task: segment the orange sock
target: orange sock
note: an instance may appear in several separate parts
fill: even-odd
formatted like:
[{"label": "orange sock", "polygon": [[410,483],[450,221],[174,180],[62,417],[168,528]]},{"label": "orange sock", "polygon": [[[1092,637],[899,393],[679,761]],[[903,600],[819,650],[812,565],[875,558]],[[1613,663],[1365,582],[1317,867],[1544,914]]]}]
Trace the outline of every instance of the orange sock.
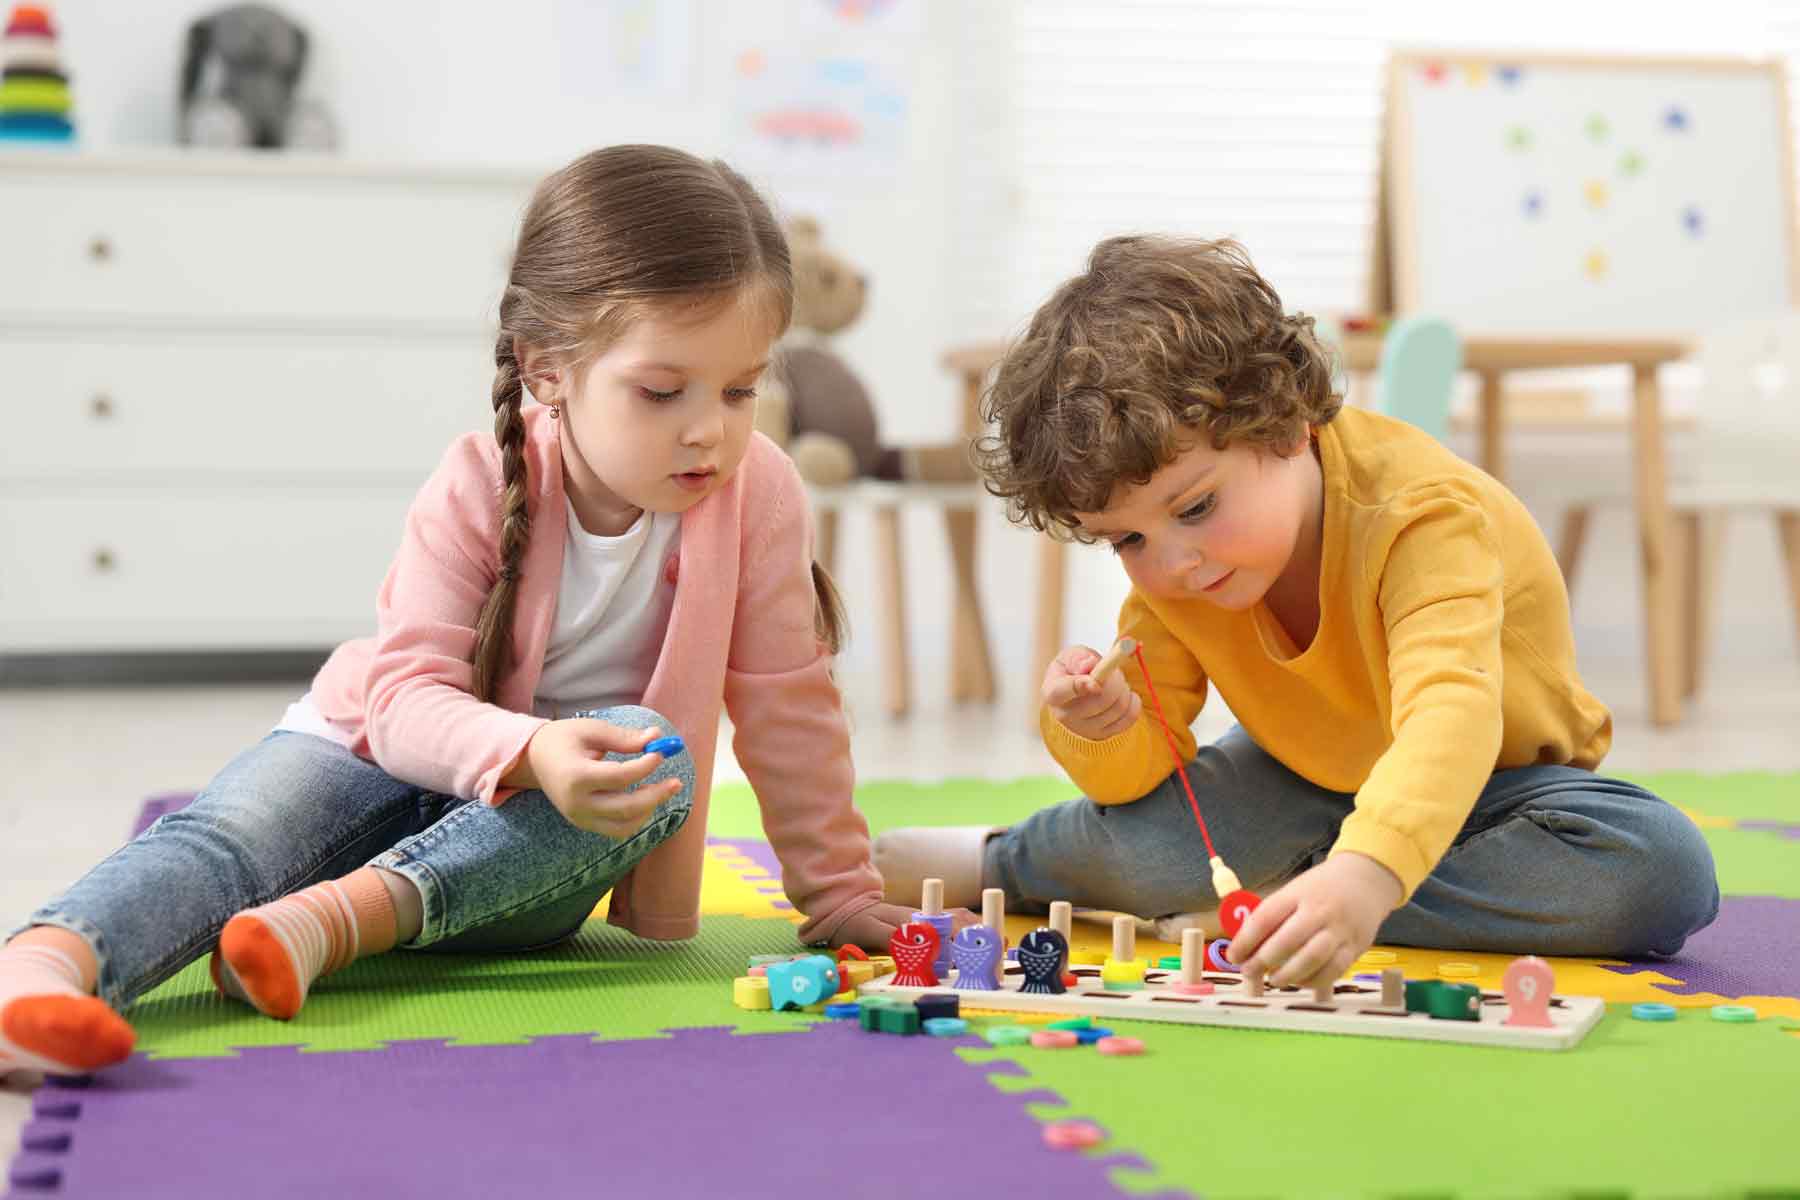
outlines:
[{"label": "orange sock", "polygon": [[57,927],[35,926],[0,949],[0,1075],[19,1068],[55,1074],[80,1074],[111,1065],[129,1056],[136,1037],[127,1022],[89,991],[92,982],[84,977],[82,962],[91,963],[91,951],[78,935]]},{"label": "orange sock", "polygon": [[246,1001],[267,1016],[287,1020],[299,1013],[314,979],[345,966],[364,955],[386,952],[396,943],[396,921],[391,897],[375,868],[362,868],[338,880],[323,882],[273,902],[238,913],[225,926],[210,967],[215,985],[224,993]]}]

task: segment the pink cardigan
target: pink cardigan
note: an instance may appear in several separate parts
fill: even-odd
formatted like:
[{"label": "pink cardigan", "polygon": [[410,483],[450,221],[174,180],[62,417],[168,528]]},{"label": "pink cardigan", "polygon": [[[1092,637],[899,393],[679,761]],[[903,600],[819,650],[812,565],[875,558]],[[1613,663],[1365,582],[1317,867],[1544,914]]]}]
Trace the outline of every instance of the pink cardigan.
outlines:
[{"label": "pink cardigan", "polygon": [[[800,479],[781,449],[757,433],[738,469],[722,488],[684,514],[667,636],[642,703],[664,716],[685,742],[697,775],[692,815],[679,833],[649,855],[613,888],[609,920],[641,936],[672,941],[696,935],[706,821],[721,703],[733,718],[735,752],[759,800],[764,830],[781,864],[785,892],[807,919],[798,932],[803,942],[824,943],[849,918],[881,900],[882,882],[871,862],[868,827],[852,803],[853,777],[847,725],[828,654],[815,637],[810,514]],[[558,597],[567,521],[558,424],[544,407],[528,404],[525,415],[531,538],[522,560],[510,667],[491,705],[470,694],[475,620],[498,572],[500,455],[492,436],[470,434],[455,441],[411,506],[401,546],[378,595],[378,635],[340,645],[312,683],[321,714],[353,735],[352,749],[401,779],[439,792],[499,804],[511,793],[497,783],[545,720],[530,714]]]}]

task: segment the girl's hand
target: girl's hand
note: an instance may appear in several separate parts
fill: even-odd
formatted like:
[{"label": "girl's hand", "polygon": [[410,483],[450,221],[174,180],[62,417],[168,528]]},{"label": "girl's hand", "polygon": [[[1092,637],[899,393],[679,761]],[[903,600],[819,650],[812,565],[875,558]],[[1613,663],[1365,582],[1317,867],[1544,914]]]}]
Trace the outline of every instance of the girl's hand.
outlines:
[{"label": "girl's hand", "polygon": [[1072,733],[1090,740],[1102,741],[1126,731],[1137,721],[1142,709],[1142,701],[1126,682],[1122,671],[1113,671],[1104,681],[1096,682],[1089,675],[1103,656],[1087,646],[1077,645],[1065,649],[1048,666],[1043,684],[1042,699],[1054,718]]},{"label": "girl's hand", "polygon": [[683,785],[679,778],[666,779],[647,787],[636,787],[663,762],[662,754],[652,753],[627,761],[605,761],[607,752],[634,754],[662,733],[658,728],[630,730],[590,718],[555,720],[539,728],[527,746],[525,761],[528,772],[510,772],[505,781],[510,786],[534,786],[543,790],[560,813],[575,827],[621,840],[640,829],[659,804],[677,794]]},{"label": "girl's hand", "polygon": [[[899,926],[911,920],[912,910],[884,902],[872,906],[856,914],[844,922],[829,941],[833,948],[847,944],[855,944],[872,953],[887,954],[890,948],[890,940]],[[968,925],[979,923],[979,917],[968,909],[946,909],[953,922],[953,934]]]},{"label": "girl's hand", "polygon": [[1230,955],[1246,977],[1265,974],[1270,985],[1308,987],[1332,984],[1373,941],[1382,921],[1400,902],[1404,891],[1398,878],[1386,867],[1361,853],[1347,852],[1333,855],[1270,895],[1255,909],[1231,943]]}]

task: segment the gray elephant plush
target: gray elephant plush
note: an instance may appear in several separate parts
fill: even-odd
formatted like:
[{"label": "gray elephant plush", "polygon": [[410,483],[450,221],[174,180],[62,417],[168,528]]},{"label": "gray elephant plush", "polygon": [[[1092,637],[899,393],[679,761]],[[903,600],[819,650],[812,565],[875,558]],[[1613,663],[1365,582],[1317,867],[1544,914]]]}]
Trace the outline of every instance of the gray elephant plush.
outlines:
[{"label": "gray elephant plush", "polygon": [[299,25],[274,8],[256,4],[240,4],[221,9],[189,24],[182,74],[180,140],[185,144],[212,147],[295,148],[326,151],[336,145],[336,132],[328,113],[316,103],[298,98],[297,89],[308,55],[308,36]]}]

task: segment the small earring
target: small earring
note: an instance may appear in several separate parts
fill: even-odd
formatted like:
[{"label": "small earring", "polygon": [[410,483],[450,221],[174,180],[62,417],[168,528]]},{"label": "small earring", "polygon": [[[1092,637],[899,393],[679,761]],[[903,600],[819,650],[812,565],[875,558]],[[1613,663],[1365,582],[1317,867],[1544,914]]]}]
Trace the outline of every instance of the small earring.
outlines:
[{"label": "small earring", "polygon": [[560,416],[560,404],[552,403],[550,406],[550,416],[553,421],[559,420]]}]

